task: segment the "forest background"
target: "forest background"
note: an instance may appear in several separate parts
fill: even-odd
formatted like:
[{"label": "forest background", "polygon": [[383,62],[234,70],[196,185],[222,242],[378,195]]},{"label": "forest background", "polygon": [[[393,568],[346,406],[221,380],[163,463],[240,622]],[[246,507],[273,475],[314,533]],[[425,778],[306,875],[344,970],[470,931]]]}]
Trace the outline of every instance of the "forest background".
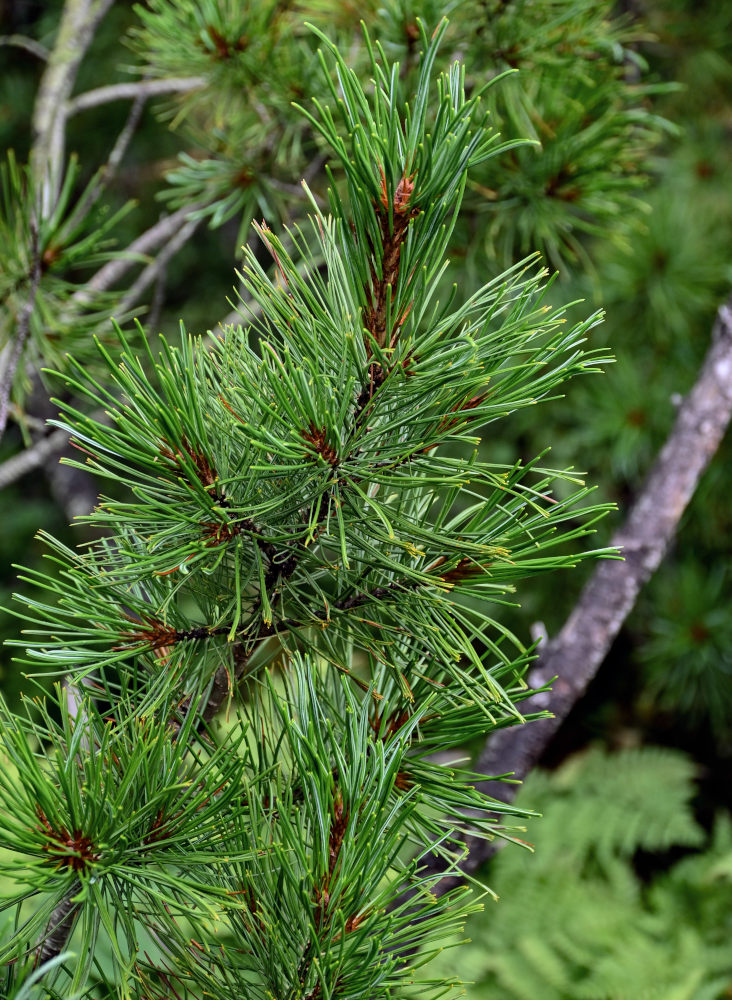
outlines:
[{"label": "forest background", "polygon": [[[602,4],[537,4],[531,17],[544,18],[531,45],[528,4],[523,35],[517,28],[510,46],[493,38],[495,62],[486,72],[512,66],[524,72],[491,93],[505,139],[527,130],[543,143],[542,155],[526,150],[469,189],[470,221],[457,232],[453,260],[462,260],[467,287],[538,248],[560,272],[556,300],[583,299],[608,313],[595,342],[609,345],[617,361],[603,376],[569,384],[565,397],[543,406],[538,424],[530,408],[505,425],[495,461],[531,457],[553,441],[553,465],[575,464],[619,510],[600,523],[597,545],[605,543],[639,489],[707,350],[716,311],[732,289],[732,13],[727,4],[634,2],[623,12]],[[527,838],[538,848],[535,857],[504,851],[483,876],[502,898],[470,927],[475,944],[447,958],[477,997],[672,996],[692,1000],[728,996],[731,982],[732,847],[729,772],[732,751],[732,577],[728,563],[732,529],[732,468],[728,436],[704,477],[665,561],[641,596],[595,681],[560,731],[520,800],[546,815],[531,823]],[[113,212],[134,198],[138,205],[114,224],[115,243],[123,248],[160,218],[162,191],[171,214],[187,199],[215,189],[214,207],[195,215],[154,280],[124,312],[141,316],[149,329],[174,332],[181,318],[191,332],[215,331],[228,314],[236,261],[253,217],[274,225],[306,212],[297,177],[323,170],[318,155],[311,162],[285,102],[268,104],[272,141],[175,128],[176,104],[168,98],[148,102],[106,197]],[[598,62],[619,60],[644,118],[636,150],[599,132],[595,152],[598,157],[628,156],[615,196],[561,172],[568,147],[589,159],[593,141],[545,108],[528,117],[518,87],[527,87],[536,108],[556,91],[565,45],[580,51],[593,30]],[[39,527],[74,545],[81,532],[68,526],[75,507],[95,487],[77,477],[60,478],[55,457],[5,488],[2,497],[0,604],[9,605],[17,562],[32,566],[40,561]],[[430,26],[447,13],[457,40],[470,36],[462,20],[473,4],[332,4],[322,0],[297,6],[299,21],[313,20],[359,58],[358,20],[409,63],[409,26],[418,15]],[[0,147],[25,161],[31,141],[30,117],[43,61],[25,48],[0,47]],[[140,22],[132,3],[117,1],[105,17],[79,73],[76,92],[129,80],[140,51],[119,41]],[[69,124],[68,144],[79,156],[78,193],[124,129],[131,105],[124,100],[79,110]],[[533,585],[504,619],[524,637],[538,621],[551,637],[566,620],[590,566]],[[52,41],[61,5],[3,0],[0,34],[29,36],[42,46]],[[19,399],[0,449],[0,466],[27,445],[36,429],[27,418],[48,416],[31,386]],[[271,5],[251,5],[263,41],[259,60],[277,59],[277,36],[267,31]],[[2,656],[0,684],[12,704],[22,680],[7,648]],[[160,76],[195,75],[195,61],[161,52]],[[280,67],[294,89],[310,93],[300,65]],[[17,638],[17,620],[1,617],[1,638]],[[486,36],[473,44],[485,64],[491,49]],[[460,52],[472,76],[481,73],[469,49]],[[495,23],[509,4],[484,4]],[[601,112],[588,100],[584,115]]]}]

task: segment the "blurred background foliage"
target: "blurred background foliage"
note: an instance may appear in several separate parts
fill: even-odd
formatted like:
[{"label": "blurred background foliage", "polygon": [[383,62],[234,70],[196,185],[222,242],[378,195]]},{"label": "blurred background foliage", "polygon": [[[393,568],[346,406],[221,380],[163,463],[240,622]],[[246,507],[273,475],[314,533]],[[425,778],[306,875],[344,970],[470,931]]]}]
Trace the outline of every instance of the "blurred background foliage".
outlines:
[{"label": "blurred background foliage", "polygon": [[[330,0],[150,0],[140,5],[117,0],[103,21],[79,74],[75,93],[130,80],[201,76],[201,88],[149,102],[97,215],[89,217],[90,232],[125,248],[165,211],[189,206],[196,230],[141,298],[120,309],[102,298],[74,325],[62,308],[108,248],[78,232],[68,221],[128,119],[129,101],[115,101],[80,111],[69,118],[66,145],[79,159],[69,185],[69,210],[48,238],[53,249],[42,282],[48,320],[33,339],[36,356],[58,366],[70,348],[84,361],[92,333],[110,335],[105,311],[144,318],[150,332],[174,332],[181,318],[193,332],[213,333],[231,312],[235,264],[257,218],[276,228],[303,218],[308,208],[299,181],[304,176],[317,198],[325,191],[325,161],[319,141],[294,105],[322,95],[316,41],[303,22],[312,21],[337,42],[356,68],[367,65],[359,19],[401,65],[407,90],[418,58],[416,17],[433,27],[444,14],[451,22],[445,54],[464,59],[470,89],[511,68],[519,71],[488,92],[488,105],[503,138],[530,137],[541,145],[518,148],[472,175],[452,254],[465,271],[458,295],[537,248],[561,275],[549,294],[555,303],[584,299],[576,314],[602,304],[608,318],[592,335],[618,359],[604,376],[572,383],[565,398],[515,415],[501,440],[483,443],[495,461],[531,458],[552,443],[551,465],[579,467],[620,510],[601,525],[598,545],[606,540],[640,487],[707,350],[716,310],[732,286],[732,5],[688,0],[632,0],[618,5],[584,0],[361,0],[360,4]],[[563,728],[544,762],[551,771],[531,776],[520,801],[546,814],[529,832],[537,854],[501,853],[485,877],[503,898],[470,928],[476,945],[454,953],[461,980],[475,979],[474,997],[658,997],[697,1000],[731,995],[732,967],[728,950],[732,853],[728,773],[732,757],[732,575],[728,570],[732,522],[732,458],[728,439],[707,472],[666,561],[643,595],[596,681]],[[70,544],[80,537],[42,470],[4,489],[0,604],[8,606],[16,561],[31,565],[40,558],[34,534],[40,526]],[[0,147],[22,164],[29,154],[31,112],[43,62],[23,48],[0,46]],[[567,616],[583,580],[579,571],[535,585],[506,616],[520,636],[539,620],[554,634]],[[0,0],[1,35],[25,35],[45,46],[52,45],[62,3]],[[0,294],[6,315],[13,311],[13,227],[22,226],[22,180],[15,179],[0,221],[4,241]],[[27,444],[38,390],[16,386],[14,424],[0,445],[0,463]],[[11,699],[21,681],[6,650],[0,680]],[[2,638],[17,634],[15,619],[0,617]],[[631,811],[638,819],[632,830],[620,822]],[[0,309],[0,337],[9,328]]]},{"label": "blurred background foliage", "polygon": [[484,913],[471,918],[468,929],[473,941],[444,951],[433,967],[458,982],[472,982],[467,995],[484,1000],[608,1000],[615,997],[625,1000],[709,1000],[728,996],[732,966],[729,943],[732,926],[732,825],[727,814],[720,814],[709,834],[697,823],[692,810],[694,768],[687,757],[668,748],[644,747],[609,753],[596,748],[571,756],[555,772],[534,771],[516,799],[545,812],[530,828],[537,852],[528,858],[517,851],[502,850],[491,865],[490,882],[500,901],[486,900]]}]

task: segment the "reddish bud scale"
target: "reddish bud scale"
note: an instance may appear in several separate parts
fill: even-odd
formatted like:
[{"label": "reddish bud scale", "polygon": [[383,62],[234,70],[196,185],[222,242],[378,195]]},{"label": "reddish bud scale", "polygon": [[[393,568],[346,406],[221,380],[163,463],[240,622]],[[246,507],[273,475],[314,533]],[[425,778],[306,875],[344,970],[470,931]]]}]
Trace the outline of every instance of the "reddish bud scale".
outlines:
[{"label": "reddish bud scale", "polygon": [[[193,461],[198,479],[204,487],[209,488],[217,482],[218,476],[210,461],[203,451],[196,450],[184,436],[181,441],[182,449],[189,457]],[[180,449],[173,450],[167,443],[161,450],[162,456],[181,468],[183,455]]]},{"label": "reddish bud scale", "polygon": [[54,829],[39,804],[35,810],[41,825],[37,829],[47,838],[43,848],[57,868],[67,867],[76,873],[82,872],[99,860],[100,854],[94,848],[93,841],[79,829],[69,832],[63,824],[59,829]]},{"label": "reddish bud scale", "polygon": [[327,431],[325,427],[321,428],[317,428],[312,422],[308,431],[301,430],[300,433],[304,440],[309,443],[314,451],[318,454],[329,464],[333,467],[337,466],[339,461],[339,457],[336,451],[327,439]]},{"label": "reddish bud scale", "polygon": [[441,575],[442,582],[455,585],[469,578],[481,575],[490,567],[491,563],[483,564],[477,563],[469,559],[462,558],[454,568]]}]

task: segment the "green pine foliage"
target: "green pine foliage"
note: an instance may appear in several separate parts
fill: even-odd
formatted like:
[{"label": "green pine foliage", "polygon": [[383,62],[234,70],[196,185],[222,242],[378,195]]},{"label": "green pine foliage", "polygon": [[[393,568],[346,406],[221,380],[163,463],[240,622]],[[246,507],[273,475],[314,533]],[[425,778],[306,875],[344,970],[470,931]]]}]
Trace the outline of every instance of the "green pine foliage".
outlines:
[{"label": "green pine foliage", "polygon": [[[553,776],[534,776],[513,809],[484,798],[468,763],[438,763],[521,719],[529,619],[544,618],[553,632],[570,608],[550,572],[579,562],[578,546],[605,510],[569,467],[580,461],[609,502],[636,490],[704,351],[714,310],[731,283],[732,211],[728,195],[729,17],[723,5],[643,4],[647,27],[591,0],[241,3],[224,0],[154,0],[115,7],[101,27],[102,72],[91,55],[78,78],[84,88],[119,79],[119,39],[126,41],[126,80],[194,79],[195,87],[157,99],[120,178],[98,156],[120,103],[71,114],[67,139],[73,155],[53,211],[43,217],[16,118],[30,91],[28,72],[0,73],[0,135],[9,137],[0,220],[6,263],[0,279],[0,347],[6,356],[23,311],[34,297],[28,344],[14,380],[12,417],[27,444],[35,428],[26,393],[45,363],[82,469],[97,476],[104,496],[84,527],[96,541],[76,549],[43,531],[46,560],[21,571],[19,659],[31,697],[2,708],[2,997],[289,998],[443,996],[457,979],[478,979],[477,996],[718,999],[729,989],[730,827],[720,820],[709,848],[689,809],[691,765],[663,751],[575,757]],[[642,671],[632,702],[604,711],[729,743],[726,577],[693,564],[714,562],[730,529],[726,462],[710,473],[671,563],[632,625]],[[89,298],[83,279],[152,223],[154,204],[204,222],[179,276],[166,272],[178,301],[146,330],[127,324],[130,279]],[[535,857],[509,842],[486,878],[503,898],[449,965],[426,965],[477,907],[467,892],[437,897],[423,864],[436,853],[454,867],[469,835],[520,842],[526,815],[538,807],[547,817],[531,826]],[[239,255],[238,318],[216,327],[231,278],[208,262],[221,238]],[[632,867],[638,851],[696,850],[645,885]],[[609,343],[621,360],[604,379],[567,381],[607,360]],[[49,9],[36,24],[39,41],[53,45],[57,17]],[[611,306],[603,327],[590,307],[565,305],[582,297]],[[556,283],[531,254],[538,249],[563,273]],[[159,343],[153,333],[174,328],[181,310],[194,319]],[[137,215],[124,210],[131,193],[142,202]],[[17,499],[28,518],[33,491]]]},{"label": "green pine foliage", "polygon": [[692,729],[701,726],[709,727],[720,748],[725,749],[729,740],[729,722],[732,704],[732,623],[726,605],[727,580],[721,566],[711,572],[688,560],[678,563],[673,574],[667,574],[656,580],[643,604],[653,604],[653,613],[649,613],[648,637],[636,653],[647,677],[640,707],[668,713],[681,710],[686,726]]},{"label": "green pine foliage", "polygon": [[556,267],[581,261],[584,267],[591,266],[584,240],[589,235],[612,236],[618,219],[636,216],[643,209],[638,194],[648,181],[649,154],[670,125],[650,109],[648,99],[659,89],[641,81],[647,66],[637,50],[643,32],[626,17],[618,16],[612,4],[566,1],[497,3],[478,4],[473,14],[476,35],[495,69],[512,68],[519,72],[494,99],[492,110],[504,134],[534,137],[537,146],[519,148],[497,167],[474,180],[472,206],[485,218],[485,246],[490,256],[506,262],[539,247]]},{"label": "green pine foliage", "polygon": [[[486,903],[484,912],[471,918],[467,929],[473,941],[445,954],[433,964],[434,974],[451,974],[465,984],[465,993],[472,1000],[527,1000],[534,997],[560,1000],[722,1000],[732,983],[732,959],[729,948],[732,889],[732,829],[727,815],[720,816],[711,838],[697,825],[692,812],[694,765],[677,751],[651,747],[608,754],[596,748],[571,758],[553,773],[533,772],[516,798],[544,811],[543,819],[531,823],[528,834],[537,852],[528,860],[511,851],[501,851],[485,874],[500,898]],[[662,852],[684,848],[685,858],[644,883],[633,864],[638,852]]]},{"label": "green pine foliage", "polygon": [[[517,144],[508,156],[474,168],[467,193],[466,212],[453,237],[480,285],[488,258],[492,272],[540,249],[554,265],[581,258],[587,264],[581,238],[639,210],[637,195],[652,169],[651,154],[666,126],[650,105],[651,86],[629,80],[643,68],[635,50],[642,32],[613,14],[610,2],[542,0],[541,4],[420,4],[399,0],[354,11],[340,3],[233,3],[228,0],[154,0],[126,15],[115,7],[112,37],[106,39],[108,61],[121,37],[129,49],[122,76],[160,83],[172,78],[194,80],[194,88],[156,100],[157,119],[174,133],[161,144],[160,127],[136,155],[152,162],[134,174],[134,191],[149,213],[153,199],[218,229],[234,219],[231,253],[252,238],[251,219],[262,218],[272,227],[306,218],[309,204],[297,179],[306,177],[322,207],[328,199],[322,163],[331,153],[321,134],[293,107],[308,97],[326,98],[329,92],[318,63],[316,36],[304,26],[308,18],[327,30],[361,80],[369,76],[369,56],[360,27],[361,17],[399,67],[406,93],[416,91],[419,68],[419,17],[433,29],[445,12],[452,15],[442,52],[459,53],[466,67],[468,94],[508,71],[519,71],[486,97],[494,129]],[[111,311],[121,320],[129,314],[122,290],[115,298],[96,294],[92,302],[73,294],[86,264],[95,262],[90,242],[106,235],[120,247],[138,233],[117,213],[128,201],[129,177],[119,184],[89,139],[104,124],[103,109],[78,112],[68,122],[73,142],[100,171],[85,193],[73,168],[53,217],[63,230],[42,247],[44,262],[39,309],[33,320],[36,353],[59,368],[67,352],[92,365],[88,334],[106,335]],[[0,214],[0,224],[20,252],[11,289],[0,288],[0,348],[14,328],[30,274],[28,238],[15,231],[14,218],[20,204],[27,224],[35,196],[31,189],[23,196],[15,187]],[[212,281],[225,297],[229,286],[217,274],[207,274],[199,292],[210,301]],[[13,95],[0,79],[0,100],[12,115]],[[62,291],[62,308],[39,310]],[[43,42],[50,41],[52,24],[43,20]],[[178,149],[177,162],[157,149]],[[191,271],[201,271],[197,260],[191,260]],[[197,323],[215,324],[207,314]],[[86,236],[78,247],[78,226]]]},{"label": "green pine foliage", "polygon": [[[111,232],[133,205],[129,204],[112,214],[100,200],[102,192],[96,176],[75,196],[80,170],[75,158],[71,158],[53,214],[39,220],[36,210],[39,194],[31,169],[18,163],[11,149],[0,167],[0,243],[6,248],[0,278],[0,343],[6,347],[11,344],[18,319],[31,294],[34,300],[26,356],[37,366],[44,363],[60,366],[65,363],[67,351],[74,351],[82,362],[93,364],[96,359],[88,347],[92,334],[97,332],[110,341],[108,312],[118,302],[116,294],[89,291],[84,282],[93,269],[110,259]],[[29,381],[22,367],[15,386],[15,398],[21,402]]]},{"label": "green pine foliage", "polygon": [[[406,981],[437,997],[445,986],[418,969],[474,907],[461,888],[436,898],[423,860],[437,853],[451,869],[463,856],[467,836],[514,839],[513,808],[481,795],[469,768],[436,763],[431,755],[519,721],[530,649],[491,613],[525,578],[578,562],[577,544],[604,511],[569,471],[487,461],[478,452],[481,428],[550,395],[571,376],[596,370],[606,355],[582,345],[599,316],[572,325],[546,303],[547,276],[534,257],[512,267],[464,299],[439,297],[438,282],[470,170],[515,148],[491,131],[478,92],[467,98],[459,62],[435,79],[434,65],[447,28],[444,21],[430,38],[420,26],[422,55],[416,93],[406,102],[398,69],[367,37],[373,85],[367,90],[324,35],[322,63],[330,101],[315,100],[303,116],[330,146],[346,177],[342,188],[331,183],[327,216],[312,198],[310,221],[282,239],[264,223],[256,231],[275,265],[270,273],[247,247],[241,279],[251,305],[214,340],[188,336],[142,353],[120,333],[120,358],[97,346],[109,370],[103,382],[77,361],[60,378],[68,400],[57,401],[85,467],[114,486],[86,520],[106,534],[76,551],[47,536],[51,570],[20,573],[33,590],[20,594],[22,663],[44,680],[57,677],[55,693],[20,721],[6,709],[4,745],[14,768],[3,787],[3,871],[18,887],[2,907],[15,915],[0,949],[20,985],[38,960],[53,959],[68,943],[75,957],[49,968],[49,986],[65,995],[95,988],[143,997],[174,987],[179,995],[315,998],[343,996],[388,997]],[[239,686],[241,697],[223,730],[211,719]]]},{"label": "green pine foliage", "polygon": [[[236,249],[248,237],[251,218],[260,217],[274,223],[289,216],[303,195],[292,177],[298,177],[313,152],[305,120],[295,112],[292,102],[322,90],[322,80],[311,34],[304,27],[302,17],[277,1],[241,3],[226,0],[184,4],[163,0],[135,7],[140,22],[130,29],[128,42],[140,61],[135,70],[146,77],[198,77],[202,84],[182,100],[164,102],[159,113],[185,136],[187,149],[180,153],[179,164],[165,175],[168,184],[157,196],[172,208],[191,206],[190,218],[207,218],[214,229],[236,216],[240,223]],[[180,46],[180,38],[190,39],[191,45]]]},{"label": "green pine foliage", "polygon": [[[610,2],[544,0],[540,3],[467,2],[459,4],[367,3],[357,10],[336,2],[304,3],[294,7],[276,2],[243,4],[214,0],[178,3],[159,0],[136,8],[141,23],[131,29],[129,41],[140,61],[139,72],[157,77],[200,76],[203,85],[179,101],[167,102],[163,111],[190,143],[159,196],[174,205],[205,201],[199,211],[216,227],[235,214],[247,220],[259,211],[270,221],[287,216],[298,191],[292,184],[292,165],[307,162],[318,147],[304,120],[293,113],[292,103],[323,92],[311,37],[301,23],[309,18],[349,48],[349,65],[362,77],[370,72],[365,46],[352,44],[353,31],[361,19],[375,33],[411,89],[419,69],[419,19],[434,26],[445,13],[451,16],[446,43],[461,54],[467,69],[469,91],[509,70],[521,74],[487,98],[495,126],[509,139],[533,138],[536,148],[523,144],[489,168],[472,172],[467,205],[481,219],[485,253],[505,266],[540,248],[554,265],[585,256],[581,235],[602,232],[618,218],[639,211],[638,191],[648,180],[651,152],[668,126],[647,104],[658,88],[640,81],[646,66],[636,50],[643,33],[626,18],[617,17]],[[180,46],[179,38],[191,38],[192,45]]]}]

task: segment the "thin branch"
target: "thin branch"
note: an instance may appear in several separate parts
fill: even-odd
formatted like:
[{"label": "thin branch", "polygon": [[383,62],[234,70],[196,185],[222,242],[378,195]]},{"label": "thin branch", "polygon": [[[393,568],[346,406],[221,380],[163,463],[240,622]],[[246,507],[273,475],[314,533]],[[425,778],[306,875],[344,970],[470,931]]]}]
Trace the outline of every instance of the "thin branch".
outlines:
[{"label": "thin branch", "polygon": [[106,185],[115,174],[120,163],[138,126],[146,101],[146,96],[141,94],[134,100],[129,112],[127,120],[116,141],[109,155],[103,170],[103,180]]},{"label": "thin branch", "polygon": [[[210,691],[205,704],[201,710],[201,717],[204,722],[210,722],[216,715],[241,679],[251,654],[245,654],[245,643],[239,639],[233,646],[234,672],[233,679],[225,663],[218,667],[213,677]],[[428,585],[425,580],[397,580],[368,592],[361,592],[333,603],[330,609],[346,613],[373,601],[382,600],[398,591],[415,590],[422,586]],[[254,640],[262,642],[282,633],[309,627],[314,622],[300,621],[289,618],[284,618],[270,625],[262,624]],[[207,638],[211,635],[228,633],[231,628],[227,625],[209,628],[206,636],[191,636],[191,638]],[[326,624],[328,620],[323,612],[314,612],[314,621]],[[246,629],[242,629],[241,636],[246,639]]]},{"label": "thin branch", "polygon": [[57,429],[46,437],[42,438],[24,451],[12,457],[0,465],[0,490],[4,489],[33,470],[43,466],[46,461],[63,450],[69,439],[67,432]]},{"label": "thin branch", "polygon": [[211,722],[235,689],[245,673],[249,660],[243,643],[238,642],[233,645],[232,654],[234,670],[232,677],[227,665],[222,663],[215,672],[211,682],[211,687],[205,703],[200,709],[201,721],[207,724]]},{"label": "thin branch", "polygon": [[[549,710],[554,717],[499,731],[487,741],[475,769],[484,774],[508,774],[522,780],[535,766],[562,723],[595,676],[642,589],[664,557],[701,476],[718,447],[732,418],[732,297],[718,311],[710,347],[694,386],[681,404],[673,428],[628,516],[609,544],[622,550],[624,560],[605,560],[597,566],[560,633],[547,643],[528,679],[535,689],[558,677],[551,690],[531,696],[521,706],[526,712]],[[495,845],[475,838],[463,869],[470,873],[495,852]],[[504,802],[512,801],[518,786],[497,781],[486,781],[480,787],[482,791]],[[441,880],[439,892],[447,891],[458,880],[452,877]]]},{"label": "thin branch", "polygon": [[72,930],[78,912],[79,904],[72,899],[79,890],[78,882],[59,903],[54,910],[47,925],[42,938],[37,947],[34,964],[36,968],[44,962],[57,957],[65,948]]},{"label": "thin branch", "polygon": [[10,407],[10,413],[17,424],[21,424],[29,430],[37,432],[41,434],[45,434],[47,430],[47,421],[34,414],[28,413],[27,410],[22,410],[19,406],[15,405]]},{"label": "thin branch", "polygon": [[158,277],[166,267],[171,258],[187,243],[202,220],[198,219],[187,222],[179,230],[160,251],[155,259],[144,269],[130,289],[124,296],[117,307],[117,311],[121,314],[136,305],[145,291]]},{"label": "thin branch", "polygon": [[76,214],[83,218],[95,202],[104,188],[108,185],[115,175],[121,161],[138,126],[146,101],[145,95],[138,95],[131,106],[127,119],[110,152],[107,161],[98,173],[95,182],[89,186],[84,195],[84,199],[75,210]]},{"label": "thin branch", "polygon": [[146,319],[146,323],[151,331],[158,326],[165,299],[167,276],[167,262],[165,260],[160,268],[155,281],[152,298],[150,302],[149,310]]},{"label": "thin branch", "polygon": [[191,213],[203,206],[201,202],[180,209],[171,215],[166,215],[130,244],[120,255],[106,264],[87,282],[85,287],[73,295],[70,302],[75,306],[84,306],[92,300],[94,293],[107,290],[123,277],[129,269],[139,263],[139,256],[148,254],[174,235],[177,230],[184,224]]},{"label": "thin branch", "polygon": [[113,84],[87,91],[70,99],[66,105],[66,115],[70,117],[85,110],[118,100],[148,98],[175,93],[184,93],[204,87],[206,83],[205,77],[190,77],[186,78],[174,78]]},{"label": "thin branch", "polygon": [[31,246],[30,251],[31,265],[29,277],[29,286],[27,298],[19,312],[12,349],[6,360],[5,366],[0,377],[0,439],[3,436],[7,422],[9,402],[15,375],[30,333],[31,321],[35,306],[41,274],[41,262],[37,224],[33,220],[30,225]]},{"label": "thin branch", "polygon": [[41,213],[43,218],[49,217],[57,200],[63,168],[66,116],[66,103],[71,93],[81,61],[94,36],[97,26],[115,0],[66,0],[62,14],[56,41],[50,54],[39,87],[33,113],[33,145],[31,157],[35,180],[41,195]]},{"label": "thin branch", "polygon": [[37,41],[29,37],[18,34],[0,35],[0,46],[11,46],[24,49],[42,61],[47,61],[50,54],[47,48]]}]

